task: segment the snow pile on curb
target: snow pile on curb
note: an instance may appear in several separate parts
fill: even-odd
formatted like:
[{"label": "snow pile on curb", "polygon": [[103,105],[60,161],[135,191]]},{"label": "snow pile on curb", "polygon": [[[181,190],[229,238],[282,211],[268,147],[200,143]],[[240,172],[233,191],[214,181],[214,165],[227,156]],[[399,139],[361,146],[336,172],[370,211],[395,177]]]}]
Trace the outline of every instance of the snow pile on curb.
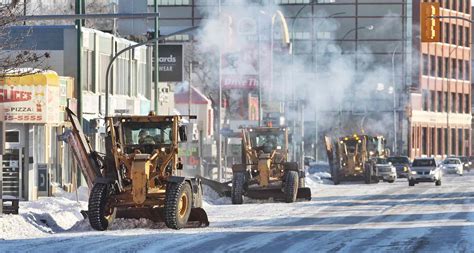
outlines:
[{"label": "snow pile on curb", "polygon": [[74,201],[64,197],[45,197],[36,201],[28,202],[20,202],[19,215],[3,215],[0,219],[0,239],[19,239],[37,237],[42,237],[59,232],[63,232],[71,228],[78,222],[84,219],[79,211],[87,209],[87,202],[79,201],[80,202]]},{"label": "snow pile on curb", "polygon": [[56,184],[53,184],[53,195],[56,197],[62,197],[70,200],[88,202],[89,196],[89,191],[88,187],[82,186],[79,187],[76,192],[67,192],[65,191],[60,187]]}]

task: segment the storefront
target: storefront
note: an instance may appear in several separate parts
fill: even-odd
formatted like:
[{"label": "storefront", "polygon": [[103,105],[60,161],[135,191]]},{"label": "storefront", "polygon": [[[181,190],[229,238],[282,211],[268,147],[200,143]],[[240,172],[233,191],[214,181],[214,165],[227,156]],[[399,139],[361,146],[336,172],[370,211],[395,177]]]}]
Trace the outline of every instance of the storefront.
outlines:
[{"label": "storefront", "polygon": [[40,196],[48,196],[51,192],[50,187],[52,182],[62,182],[65,175],[64,171],[70,166],[64,163],[68,161],[64,144],[56,137],[64,131],[65,124],[64,117],[64,110],[67,103],[68,97],[72,97],[72,78],[60,77],[53,71],[17,76],[11,76],[0,79],[0,116],[5,122],[5,149],[3,159],[3,194],[18,197],[29,200],[33,200]]}]

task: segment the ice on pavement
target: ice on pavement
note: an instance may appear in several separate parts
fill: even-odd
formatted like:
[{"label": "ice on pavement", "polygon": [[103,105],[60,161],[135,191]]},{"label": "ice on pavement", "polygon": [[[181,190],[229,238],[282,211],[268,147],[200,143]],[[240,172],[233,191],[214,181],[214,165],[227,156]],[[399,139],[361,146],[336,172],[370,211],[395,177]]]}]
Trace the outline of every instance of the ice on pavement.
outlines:
[{"label": "ice on pavement", "polygon": [[[84,219],[80,211],[87,210],[87,203],[89,191],[87,187],[80,187],[77,192],[69,193],[64,191],[55,185],[53,185],[55,197],[44,197],[36,201],[26,202],[20,202],[19,215],[4,215],[0,220],[0,239],[17,239],[37,237],[44,237],[52,234],[64,232],[83,232],[92,230],[87,219]],[[164,224],[156,223],[146,219],[116,219],[109,228],[109,230],[118,230],[140,228],[163,228]],[[231,205],[231,199],[228,197],[222,197],[216,192],[207,186],[203,186],[204,200],[204,208],[208,209],[213,206],[222,205]],[[316,188],[330,177],[327,173],[321,172],[308,174],[306,180],[307,187]],[[246,203],[272,203],[272,200],[260,200],[246,199]]]}]

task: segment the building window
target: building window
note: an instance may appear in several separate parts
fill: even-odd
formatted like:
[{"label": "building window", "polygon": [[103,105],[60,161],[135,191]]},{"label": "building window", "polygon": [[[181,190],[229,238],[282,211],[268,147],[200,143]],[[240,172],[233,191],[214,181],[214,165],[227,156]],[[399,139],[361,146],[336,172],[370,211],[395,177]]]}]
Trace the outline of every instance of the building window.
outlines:
[{"label": "building window", "polygon": [[428,76],[429,72],[429,59],[427,54],[423,54],[422,59],[423,57],[423,75],[424,75]]},{"label": "building window", "polygon": [[465,105],[464,109],[464,113],[469,114],[470,114],[471,102],[470,97],[469,99],[469,94],[464,94],[464,101]]},{"label": "building window", "polygon": [[458,60],[458,72],[457,79],[464,80],[464,74],[463,70],[464,64],[463,65],[464,61],[462,60]]},{"label": "building window", "polygon": [[451,39],[451,44],[456,44],[457,40],[457,26],[453,24],[451,25],[452,31],[451,30],[452,34]]},{"label": "building window", "polygon": [[450,108],[449,97],[447,92],[444,92],[444,102],[445,108],[444,112],[449,112]]},{"label": "building window", "polygon": [[449,133],[447,128],[445,128],[444,131],[444,140],[445,154],[448,155],[449,153],[449,147],[448,142],[449,138],[448,133]]},{"label": "building window", "polygon": [[441,56],[438,56],[437,59],[437,77],[443,77],[443,60]]},{"label": "building window", "polygon": [[436,73],[436,65],[434,64],[436,64],[435,60],[436,62],[436,57],[432,55],[430,55],[430,76],[431,76],[435,77]]},{"label": "building window", "polygon": [[465,38],[464,45],[467,47],[471,46],[470,45],[470,29],[468,27],[464,27],[465,34]]},{"label": "building window", "polygon": [[81,62],[82,67],[82,71],[81,75],[82,81],[81,79],[83,91],[87,91],[94,92],[94,82],[93,84],[94,76],[94,67],[95,65],[93,59],[93,52],[90,50],[83,50],[82,55],[82,64]]},{"label": "building window", "polygon": [[457,104],[456,99],[456,95],[455,93],[451,93],[451,111],[452,113],[456,113],[456,106]]},{"label": "building window", "polygon": [[437,130],[437,144],[438,150],[437,154],[440,155],[443,153],[442,146],[442,130],[443,129],[439,128]]},{"label": "building window", "polygon": [[456,129],[451,129],[451,155],[455,155],[456,149]]},{"label": "building window", "polygon": [[451,39],[450,32],[450,24],[448,23],[444,23],[444,42],[446,43],[450,43],[450,37]]},{"label": "building window", "polygon": [[448,74],[449,72],[449,59],[447,58],[443,58],[444,64],[444,76],[445,78],[449,78]]},{"label": "building window", "polygon": [[422,149],[421,153],[423,154],[427,154],[428,148],[427,138],[428,140],[427,135],[427,129],[426,127],[422,127]]},{"label": "building window", "polygon": [[435,91],[430,91],[430,111],[434,112],[436,109],[436,95]]},{"label": "building window", "polygon": [[429,105],[429,91],[425,90],[423,90],[422,95],[423,109],[424,111],[428,111]]},{"label": "building window", "polygon": [[465,68],[464,75],[464,80],[470,80],[470,63],[469,61],[465,61],[464,63],[465,67],[464,70]]},{"label": "building window", "polygon": [[[99,86],[99,92],[104,93],[105,93],[105,87],[106,75],[106,71],[108,64],[110,61],[110,56],[105,54],[100,54],[99,57],[100,64],[99,69],[100,73]],[[110,93],[111,79],[111,75],[109,75],[109,91]]]},{"label": "building window", "polygon": [[458,143],[458,155],[463,155],[463,129],[458,129],[458,137],[457,135]]},{"label": "building window", "polygon": [[458,101],[458,105],[457,112],[459,113],[463,113],[463,96],[462,94],[458,94],[457,97]]},{"label": "building window", "polygon": [[454,0],[451,2],[453,2],[452,6],[452,10],[455,10],[456,12],[457,8],[457,1],[459,0]]},{"label": "building window", "polygon": [[19,144],[20,142],[20,132],[18,131],[6,131],[5,134],[5,142],[10,143],[14,143]]},{"label": "building window", "polygon": [[456,74],[457,70],[457,60],[455,59],[451,59],[451,77],[452,79],[456,79],[457,77],[457,72]]},{"label": "building window", "polygon": [[464,31],[463,26],[459,26],[459,34],[458,41],[457,45],[458,45],[462,46],[464,42]]},{"label": "building window", "polygon": [[159,0],[157,1],[159,6],[174,6],[189,5],[191,4],[191,0]]},{"label": "building window", "polygon": [[458,11],[461,12],[465,11],[464,10],[464,0],[459,0],[459,7]]},{"label": "building window", "polygon": [[469,149],[470,147],[470,129],[465,129],[464,132],[464,143],[466,143],[465,147],[465,151],[464,155],[467,156],[465,155],[470,155]]},{"label": "building window", "polygon": [[439,112],[443,112],[443,95],[441,91],[438,91],[437,94],[437,111]]}]

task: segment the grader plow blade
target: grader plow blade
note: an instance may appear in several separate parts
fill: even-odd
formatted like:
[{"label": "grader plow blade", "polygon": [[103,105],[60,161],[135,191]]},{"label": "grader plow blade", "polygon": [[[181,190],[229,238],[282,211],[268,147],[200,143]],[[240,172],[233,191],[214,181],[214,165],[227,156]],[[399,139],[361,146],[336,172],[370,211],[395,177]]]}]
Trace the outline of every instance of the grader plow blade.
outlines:
[{"label": "grader plow blade", "polygon": [[[285,195],[283,191],[279,188],[256,188],[254,189],[248,189],[245,195],[247,197],[254,199],[268,199],[272,198],[275,200],[283,200],[285,199]],[[311,189],[306,187],[301,187],[303,188],[298,188],[297,197],[297,199],[306,200],[311,200]]]},{"label": "grader plow blade", "polygon": [[[132,219],[138,219],[143,218],[151,220],[158,223],[164,222],[164,208],[121,208],[117,210],[115,218]],[[194,228],[205,227],[209,226],[209,222],[207,214],[202,208],[192,208],[186,227],[187,228]]]}]

